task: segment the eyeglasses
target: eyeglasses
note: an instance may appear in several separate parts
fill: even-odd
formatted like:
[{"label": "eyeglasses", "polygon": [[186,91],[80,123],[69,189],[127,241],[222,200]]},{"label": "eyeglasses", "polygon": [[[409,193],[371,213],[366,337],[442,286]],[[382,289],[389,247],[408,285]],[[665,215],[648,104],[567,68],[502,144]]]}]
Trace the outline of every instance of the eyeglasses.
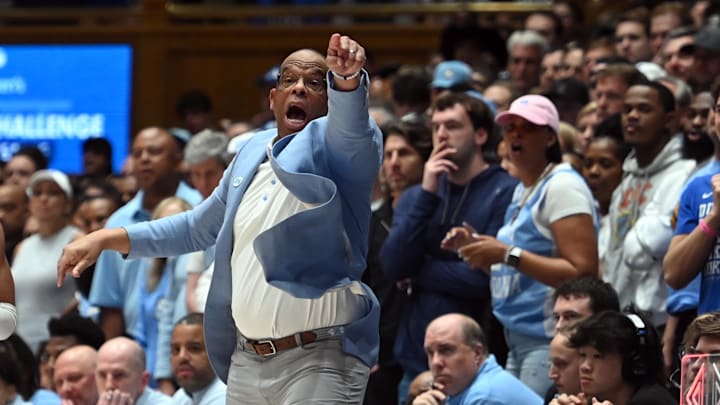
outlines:
[{"label": "eyeglasses", "polygon": [[315,93],[325,93],[327,86],[327,81],[325,77],[317,74],[309,75],[305,76],[294,73],[287,72],[282,74],[278,75],[277,82],[279,88],[286,89],[294,86],[302,79],[304,87]]}]

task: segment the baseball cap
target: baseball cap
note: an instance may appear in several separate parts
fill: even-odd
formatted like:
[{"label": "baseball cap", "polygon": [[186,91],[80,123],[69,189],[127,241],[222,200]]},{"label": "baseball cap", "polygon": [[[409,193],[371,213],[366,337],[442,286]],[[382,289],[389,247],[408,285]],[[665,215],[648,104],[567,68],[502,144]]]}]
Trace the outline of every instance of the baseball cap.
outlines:
[{"label": "baseball cap", "polygon": [[274,86],[278,80],[278,76],[280,72],[280,65],[276,65],[272,67],[261,76],[256,79],[256,85],[261,86]]},{"label": "baseball cap", "polygon": [[433,80],[431,84],[432,88],[450,88],[462,84],[470,85],[472,70],[466,63],[459,61],[446,61],[438,64],[434,71]]},{"label": "baseball cap", "polygon": [[485,97],[479,92],[475,90],[469,90],[464,93],[470,96],[480,100],[481,101],[488,107],[492,116],[495,117],[496,113],[497,113],[495,103]]},{"label": "baseball cap", "polygon": [[541,95],[524,95],[512,102],[508,111],[500,113],[496,118],[496,123],[503,125],[507,123],[511,116],[517,116],[523,118],[536,125],[544,126],[548,126],[553,129],[556,134],[559,128],[559,117],[558,112],[554,104],[547,98]]},{"label": "baseball cap", "polygon": [[695,46],[714,52],[720,52],[720,27],[714,26],[706,26],[696,34],[694,38],[694,42]]},{"label": "baseball cap", "polygon": [[39,183],[45,181],[49,181],[53,182],[59,186],[65,194],[68,199],[73,199],[73,194],[72,187],[68,176],[62,172],[52,169],[45,169],[37,171],[31,176],[28,188],[27,188],[26,192],[29,197],[33,197],[33,188]]}]

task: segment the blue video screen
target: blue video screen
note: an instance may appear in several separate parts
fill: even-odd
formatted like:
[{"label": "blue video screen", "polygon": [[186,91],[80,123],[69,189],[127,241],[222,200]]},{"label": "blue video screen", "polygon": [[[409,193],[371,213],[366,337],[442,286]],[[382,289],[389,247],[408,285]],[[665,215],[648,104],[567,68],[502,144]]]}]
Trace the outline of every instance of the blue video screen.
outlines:
[{"label": "blue video screen", "polygon": [[50,167],[72,174],[82,173],[82,142],[91,137],[104,137],[111,143],[113,150],[113,170],[118,173],[129,150],[132,59],[132,47],[125,44],[104,44],[100,45],[0,45],[0,160],[7,161],[21,146],[32,145],[38,146],[48,157]]}]

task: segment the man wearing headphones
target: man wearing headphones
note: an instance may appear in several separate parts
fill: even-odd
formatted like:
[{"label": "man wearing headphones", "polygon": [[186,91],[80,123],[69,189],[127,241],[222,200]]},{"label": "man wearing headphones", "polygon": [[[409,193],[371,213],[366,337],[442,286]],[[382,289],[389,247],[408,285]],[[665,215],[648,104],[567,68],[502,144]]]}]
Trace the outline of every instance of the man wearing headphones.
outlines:
[{"label": "man wearing headphones", "polygon": [[659,339],[656,331],[650,324],[637,314],[625,314],[614,311],[605,311],[588,318],[579,324],[576,331],[570,338],[570,345],[579,351],[580,359],[580,384],[583,392],[577,396],[569,395],[562,395],[552,401],[551,405],[588,404],[617,405],[670,405],[678,403],[663,386],[663,366]]}]

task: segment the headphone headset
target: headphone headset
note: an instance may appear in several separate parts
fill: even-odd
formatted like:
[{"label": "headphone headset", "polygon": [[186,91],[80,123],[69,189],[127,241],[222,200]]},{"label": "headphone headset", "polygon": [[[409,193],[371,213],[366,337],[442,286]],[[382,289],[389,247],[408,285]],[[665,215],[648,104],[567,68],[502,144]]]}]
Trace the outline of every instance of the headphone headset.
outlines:
[{"label": "headphone headset", "polygon": [[626,314],[626,316],[632,323],[635,329],[636,347],[623,361],[623,376],[626,380],[633,381],[647,376],[649,372],[645,359],[646,358],[645,354],[647,351],[647,343],[648,333],[647,328],[643,320],[637,314],[631,313]]}]

